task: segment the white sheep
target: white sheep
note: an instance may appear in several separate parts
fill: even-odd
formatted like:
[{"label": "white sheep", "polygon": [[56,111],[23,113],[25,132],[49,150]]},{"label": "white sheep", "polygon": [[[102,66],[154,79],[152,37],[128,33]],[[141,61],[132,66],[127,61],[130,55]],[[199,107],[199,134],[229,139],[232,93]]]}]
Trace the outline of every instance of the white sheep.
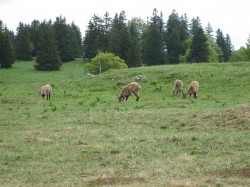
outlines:
[{"label": "white sheep", "polygon": [[190,95],[190,98],[193,93],[193,97],[196,98],[197,98],[199,87],[199,82],[197,81],[192,81],[188,89],[184,94],[183,92],[183,96],[185,99],[187,95]]},{"label": "white sheep", "polygon": [[50,100],[50,97],[52,93],[52,86],[48,84],[47,84],[43,86],[38,90],[38,94],[43,97],[43,100],[46,95],[47,100]]},{"label": "white sheep", "polygon": [[141,87],[138,83],[134,82],[132,82],[122,88],[121,92],[120,93],[118,96],[118,98],[119,102],[123,101],[125,98],[127,102],[127,99],[130,97],[128,96],[135,95],[136,97],[136,101],[139,101],[139,91],[141,88]]},{"label": "white sheep", "polygon": [[173,95],[179,95],[182,91],[183,93],[183,82],[180,80],[175,80],[173,91]]}]

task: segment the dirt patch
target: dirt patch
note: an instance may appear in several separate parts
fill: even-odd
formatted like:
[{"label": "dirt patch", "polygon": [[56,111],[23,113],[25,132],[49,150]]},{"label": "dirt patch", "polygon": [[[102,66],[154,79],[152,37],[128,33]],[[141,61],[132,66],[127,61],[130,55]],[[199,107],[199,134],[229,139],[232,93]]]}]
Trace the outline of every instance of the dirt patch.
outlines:
[{"label": "dirt patch", "polygon": [[129,184],[138,182],[141,183],[145,182],[146,181],[142,178],[123,177],[110,177],[106,178],[100,178],[90,181],[89,184],[91,186],[109,185],[125,184]]},{"label": "dirt patch", "polygon": [[202,121],[209,124],[210,123],[216,124],[216,125],[220,126],[224,126],[243,127],[250,128],[250,106],[246,105],[244,106],[240,106],[230,109],[224,110],[215,114],[207,114],[207,115],[203,117]]},{"label": "dirt patch", "polygon": [[224,178],[232,177],[234,176],[241,177],[245,177],[250,178],[250,168],[245,168],[235,169],[227,168],[229,169],[219,170],[215,171],[211,173],[210,174],[218,176]]}]

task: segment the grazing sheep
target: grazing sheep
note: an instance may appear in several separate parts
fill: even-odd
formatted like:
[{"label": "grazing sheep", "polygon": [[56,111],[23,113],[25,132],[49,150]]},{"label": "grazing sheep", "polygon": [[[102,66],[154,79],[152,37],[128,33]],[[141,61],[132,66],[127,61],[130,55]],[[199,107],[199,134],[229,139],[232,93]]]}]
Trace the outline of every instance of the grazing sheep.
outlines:
[{"label": "grazing sheep", "polygon": [[173,95],[179,95],[182,91],[183,93],[183,82],[180,80],[175,80],[175,82],[173,90]]},{"label": "grazing sheep", "polygon": [[188,89],[184,94],[183,92],[183,96],[185,99],[187,95],[190,95],[190,98],[193,93],[193,97],[196,98],[197,98],[197,96],[199,88],[199,82],[197,81],[192,81]]},{"label": "grazing sheep", "polygon": [[38,94],[43,97],[43,100],[46,95],[47,100],[50,100],[51,92],[52,94],[52,89],[51,85],[47,84],[43,86],[38,90]]},{"label": "grazing sheep", "polygon": [[136,97],[136,101],[139,101],[139,93],[138,93],[141,88],[141,87],[138,83],[134,82],[132,82],[130,83],[122,88],[122,89],[119,95],[118,94],[118,98],[119,102],[123,101],[125,98],[127,102],[127,99],[130,97],[128,96],[135,95]]}]

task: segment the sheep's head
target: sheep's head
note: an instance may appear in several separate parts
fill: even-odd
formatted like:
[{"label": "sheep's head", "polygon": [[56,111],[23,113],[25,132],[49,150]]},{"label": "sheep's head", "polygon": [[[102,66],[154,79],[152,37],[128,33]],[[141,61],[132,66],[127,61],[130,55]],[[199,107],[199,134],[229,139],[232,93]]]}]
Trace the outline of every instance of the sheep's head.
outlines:
[{"label": "sheep's head", "polygon": [[186,98],[188,94],[188,92],[183,92],[183,98]]},{"label": "sheep's head", "polygon": [[118,94],[118,98],[119,102],[122,102],[124,99],[124,97],[120,94]]}]

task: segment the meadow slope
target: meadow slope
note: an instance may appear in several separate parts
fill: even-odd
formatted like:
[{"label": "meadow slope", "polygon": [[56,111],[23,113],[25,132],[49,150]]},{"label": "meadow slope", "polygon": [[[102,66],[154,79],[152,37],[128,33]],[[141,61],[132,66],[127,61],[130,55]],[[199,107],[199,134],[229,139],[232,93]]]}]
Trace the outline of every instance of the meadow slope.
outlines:
[{"label": "meadow slope", "polygon": [[[80,58],[72,62],[63,64],[61,71],[41,72],[33,69],[34,62],[16,62],[11,69],[0,69],[0,186],[168,186],[172,187],[185,186],[248,186],[250,182],[250,80],[250,63],[213,63],[169,65],[113,70],[87,78],[85,65]],[[142,87],[140,93],[141,101],[136,103],[134,95],[130,97],[127,102],[119,103],[117,99],[117,95],[122,87],[133,79],[134,75],[143,75],[148,77],[148,82],[140,83]],[[184,99],[180,96],[172,97],[172,90],[175,78],[183,80],[185,90],[192,80],[197,80],[201,83],[197,99],[191,98]],[[37,95],[38,87],[48,83],[54,87],[50,102]]]}]

